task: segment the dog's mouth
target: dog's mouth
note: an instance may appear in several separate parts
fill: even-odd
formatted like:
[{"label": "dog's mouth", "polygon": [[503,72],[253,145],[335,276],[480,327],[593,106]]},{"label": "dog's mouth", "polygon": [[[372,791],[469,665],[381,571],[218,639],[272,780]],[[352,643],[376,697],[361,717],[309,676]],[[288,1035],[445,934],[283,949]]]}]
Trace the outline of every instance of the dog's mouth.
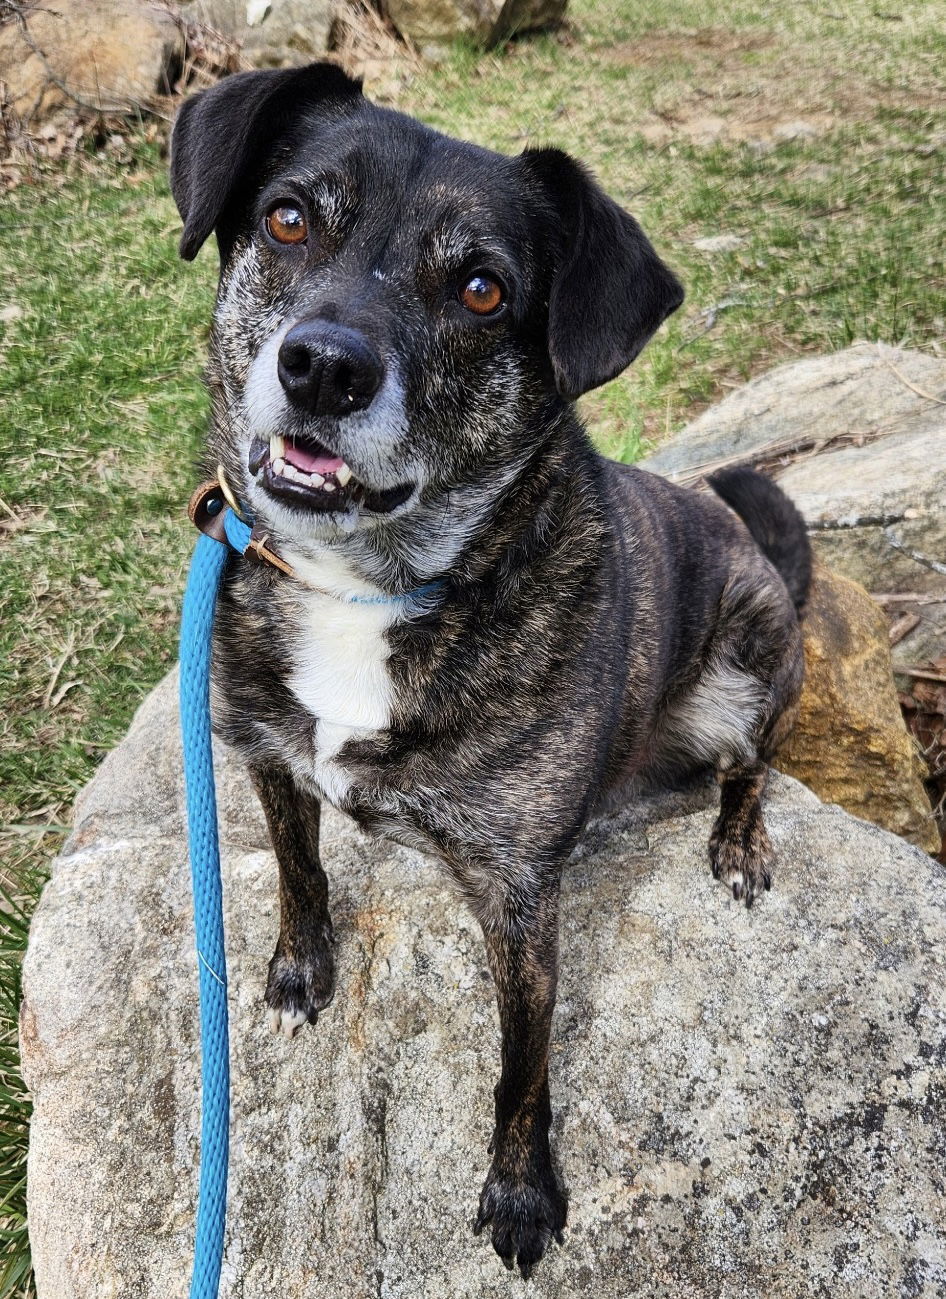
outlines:
[{"label": "dog's mouth", "polygon": [[256,438],[250,448],[249,470],[265,490],[285,504],[318,512],[342,512],[361,507],[376,513],[388,513],[407,500],[414,488],[410,483],[379,491],[370,489],[356,478],[347,463],[330,449],[313,438],[273,436],[268,443]]}]

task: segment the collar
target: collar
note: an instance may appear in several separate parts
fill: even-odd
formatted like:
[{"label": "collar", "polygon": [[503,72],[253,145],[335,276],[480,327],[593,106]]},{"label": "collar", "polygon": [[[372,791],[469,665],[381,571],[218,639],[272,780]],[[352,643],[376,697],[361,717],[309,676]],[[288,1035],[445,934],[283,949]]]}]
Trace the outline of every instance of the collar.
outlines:
[{"label": "collar", "polygon": [[440,589],[446,584],[446,579],[440,578],[401,594],[366,596],[355,594],[339,594],[303,581],[292,566],[269,545],[269,534],[262,531],[234,495],[226,479],[222,466],[218,466],[216,478],[205,481],[194,492],[188,504],[188,517],[200,531],[244,556],[269,565],[307,588],[345,603],[374,605],[403,604]]}]

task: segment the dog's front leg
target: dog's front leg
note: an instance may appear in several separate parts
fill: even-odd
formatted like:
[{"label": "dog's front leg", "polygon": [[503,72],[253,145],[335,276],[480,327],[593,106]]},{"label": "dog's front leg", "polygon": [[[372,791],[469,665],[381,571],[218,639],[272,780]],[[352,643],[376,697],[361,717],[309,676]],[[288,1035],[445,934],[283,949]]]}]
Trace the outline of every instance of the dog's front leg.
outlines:
[{"label": "dog's front leg", "polygon": [[334,990],[335,971],[333,930],[328,909],[328,885],[319,857],[320,804],[316,797],[298,788],[287,769],[276,764],[250,766],[250,775],[264,810],[279,869],[280,928],[277,944],[270,964],[266,994],[271,1031],[292,1037],[305,1022],[315,1023],[319,1011],[331,1001]]},{"label": "dog's front leg", "polygon": [[496,907],[481,915],[490,966],[496,985],[502,1036],[502,1071],[495,1092],[495,1127],[492,1145],[493,1161],[481,1194],[475,1233],[491,1222],[493,1247],[510,1269],[516,1261],[526,1278],[544,1253],[551,1237],[560,1241],[568,1206],[552,1168],[548,1136],[551,1119],[548,1077],[549,1033],[556,992],[558,956],[558,880],[540,886],[537,897],[506,894]]}]

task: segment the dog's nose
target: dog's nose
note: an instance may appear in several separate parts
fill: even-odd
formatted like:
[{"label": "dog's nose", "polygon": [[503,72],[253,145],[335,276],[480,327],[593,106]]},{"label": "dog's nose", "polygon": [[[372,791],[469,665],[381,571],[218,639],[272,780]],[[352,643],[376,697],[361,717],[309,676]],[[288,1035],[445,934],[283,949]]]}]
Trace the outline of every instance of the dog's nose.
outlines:
[{"label": "dog's nose", "polygon": [[366,408],[382,384],[385,372],[382,359],[370,341],[360,332],[329,321],[315,319],[301,322],[288,331],[280,347],[277,366],[280,382],[292,402],[310,414],[341,417]]}]

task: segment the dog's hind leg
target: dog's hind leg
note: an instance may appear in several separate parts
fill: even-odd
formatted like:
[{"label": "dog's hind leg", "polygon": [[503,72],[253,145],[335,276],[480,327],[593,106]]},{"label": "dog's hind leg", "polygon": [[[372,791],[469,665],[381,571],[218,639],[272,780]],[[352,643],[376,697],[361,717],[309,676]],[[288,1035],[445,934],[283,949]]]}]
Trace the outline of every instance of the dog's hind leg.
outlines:
[{"label": "dog's hind leg", "polygon": [[801,664],[800,649],[785,659],[771,686],[771,692],[778,704],[760,728],[757,755],[754,761],[743,757],[720,767],[717,774],[720,785],[720,810],[710,837],[709,850],[713,875],[731,887],[735,900],[744,899],[748,908],[763,890],[770,890],[775,856],[763,819],[762,800],[769,773],[768,761],[793,728],[798,712],[798,696],[801,684]]},{"label": "dog's hind leg", "polygon": [[521,894],[481,916],[490,967],[495,981],[502,1033],[502,1073],[495,1090],[495,1127],[492,1145],[493,1161],[481,1194],[475,1233],[492,1223],[492,1244],[509,1269],[517,1262],[523,1276],[527,1278],[553,1238],[560,1240],[568,1205],[552,1167],[548,1135],[551,1119],[548,1077],[549,1035],[557,981],[558,947],[558,881],[541,886],[539,895],[526,898]]},{"label": "dog's hind leg", "polygon": [[748,907],[762,891],[770,888],[774,854],[763,820],[761,801],[768,775],[768,766],[761,760],[755,764],[735,766],[719,773],[721,792],[720,810],[710,837],[709,850],[713,875],[730,886],[735,900],[744,898]]},{"label": "dog's hind leg", "polygon": [[291,1037],[307,1022],[315,1023],[318,1014],[332,999],[335,978],[334,939],[328,907],[328,882],[319,858],[320,803],[316,797],[298,788],[287,768],[274,764],[250,766],[250,774],[265,814],[279,869],[280,928],[277,944],[270,964],[265,997],[272,1031]]}]

